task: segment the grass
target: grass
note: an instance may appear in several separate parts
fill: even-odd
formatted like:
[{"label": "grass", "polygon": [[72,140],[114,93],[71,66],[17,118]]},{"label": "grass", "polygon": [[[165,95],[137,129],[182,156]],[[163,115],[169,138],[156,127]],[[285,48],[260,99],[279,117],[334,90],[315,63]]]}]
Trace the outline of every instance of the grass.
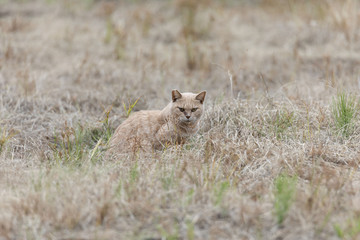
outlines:
[{"label": "grass", "polygon": [[141,98],[138,98],[138,99],[133,102],[134,103],[129,103],[127,107],[126,105],[123,101],[123,103],[124,110],[126,114],[126,118],[127,116],[128,118],[131,113],[133,109],[139,100]]},{"label": "grass", "polygon": [[[0,239],[254,239],[356,239],[359,235],[359,129],[357,88],[359,32],[354,27],[359,20],[359,5],[354,1],[289,1],[290,5],[271,1],[80,1],[28,1],[2,1],[0,13],[0,74]],[[116,127],[135,111],[162,108],[170,101],[172,89],[196,92],[207,89],[206,104],[200,131],[183,146],[168,146],[162,151],[149,155],[125,155],[113,161],[103,158],[106,146]]]},{"label": "grass", "polygon": [[[335,224],[334,227],[335,230],[337,235],[340,239],[355,239],[359,237],[360,235],[360,221],[359,217],[355,217],[351,219],[349,219],[344,223],[346,224]],[[341,225],[345,225],[345,227],[341,227]]]},{"label": "grass", "polygon": [[286,134],[287,131],[293,126],[294,118],[294,114],[295,113],[284,110],[286,111],[280,111],[275,114],[274,118],[271,122],[270,124],[273,126],[273,130],[276,137],[279,139],[283,138]]},{"label": "grass", "polygon": [[49,146],[52,151],[53,155],[49,160],[58,164],[69,164],[73,166],[80,166],[88,161],[94,163],[102,159],[102,153],[106,148],[107,144],[111,137],[113,132],[109,124],[109,117],[111,108],[105,112],[105,117],[100,127],[85,127],[80,124],[76,127],[69,127],[66,121],[60,134],[55,134],[55,135]]},{"label": "grass", "polygon": [[274,182],[275,187],[274,194],[274,205],[276,218],[279,225],[283,224],[284,221],[291,206],[294,199],[294,196],[296,192],[296,181],[297,181],[296,177],[291,177],[286,175],[286,174],[282,174],[276,178]]},{"label": "grass", "polygon": [[6,130],[5,126],[2,130],[0,127],[1,136],[0,134],[0,153],[1,153],[5,150],[6,146],[11,139],[15,136],[16,136],[16,132],[14,131],[10,131]]},{"label": "grass", "polygon": [[353,133],[353,122],[355,119],[357,111],[356,100],[354,96],[349,95],[345,93],[341,93],[337,95],[337,96],[333,101],[332,110],[336,128],[343,136],[348,137]]},{"label": "grass", "polygon": [[217,187],[215,187],[214,192],[215,201],[215,205],[218,205],[222,203],[224,196],[229,187],[230,187],[228,182],[226,181],[219,183]]}]

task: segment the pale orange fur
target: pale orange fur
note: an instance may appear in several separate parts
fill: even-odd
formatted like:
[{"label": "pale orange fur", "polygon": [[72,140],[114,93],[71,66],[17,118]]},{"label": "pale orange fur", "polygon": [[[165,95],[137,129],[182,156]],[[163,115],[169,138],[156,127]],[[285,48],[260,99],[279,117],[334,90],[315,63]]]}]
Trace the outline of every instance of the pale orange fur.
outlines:
[{"label": "pale orange fur", "polygon": [[172,90],[172,101],[162,110],[153,110],[141,111],[131,114],[129,118],[124,121],[116,130],[109,144],[108,154],[112,154],[132,152],[143,151],[147,152],[161,149],[172,144],[182,144],[191,136],[197,132],[199,128],[199,121],[203,112],[203,102],[205,98],[206,92],[204,91],[198,94],[190,93],[181,93],[176,90]]}]

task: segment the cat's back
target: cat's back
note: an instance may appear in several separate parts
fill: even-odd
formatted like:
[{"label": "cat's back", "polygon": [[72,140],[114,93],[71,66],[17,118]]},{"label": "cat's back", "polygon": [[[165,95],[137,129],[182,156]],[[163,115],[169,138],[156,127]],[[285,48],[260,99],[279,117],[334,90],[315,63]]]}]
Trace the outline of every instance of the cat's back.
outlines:
[{"label": "cat's back", "polygon": [[150,131],[150,130],[161,122],[160,115],[161,111],[159,110],[144,110],[142,111],[136,112],[132,114],[116,129],[115,134],[119,132],[132,132],[141,130],[146,131]]},{"label": "cat's back", "polygon": [[110,141],[110,145],[111,151],[121,151],[119,152],[127,151],[137,145],[141,147],[148,147],[152,144],[147,139],[153,139],[154,134],[157,132],[163,123],[160,110],[146,110],[132,113],[115,131],[114,135]]}]

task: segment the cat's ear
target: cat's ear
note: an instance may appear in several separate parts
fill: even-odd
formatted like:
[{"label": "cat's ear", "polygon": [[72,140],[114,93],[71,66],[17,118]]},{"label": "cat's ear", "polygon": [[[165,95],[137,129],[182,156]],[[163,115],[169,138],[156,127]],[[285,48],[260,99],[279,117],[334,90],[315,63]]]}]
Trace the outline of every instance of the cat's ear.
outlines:
[{"label": "cat's ear", "polygon": [[175,102],[176,100],[181,98],[182,97],[181,93],[177,90],[172,90],[172,101]]},{"label": "cat's ear", "polygon": [[197,94],[197,97],[196,95],[195,99],[200,101],[201,104],[203,104],[206,94],[206,91],[202,91],[201,93]]}]

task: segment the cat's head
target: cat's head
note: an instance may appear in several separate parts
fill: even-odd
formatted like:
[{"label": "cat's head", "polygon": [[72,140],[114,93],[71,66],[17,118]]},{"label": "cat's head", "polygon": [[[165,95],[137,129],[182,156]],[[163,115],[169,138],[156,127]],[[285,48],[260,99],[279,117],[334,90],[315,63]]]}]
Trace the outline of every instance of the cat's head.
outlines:
[{"label": "cat's head", "polygon": [[203,91],[197,94],[191,93],[181,93],[177,90],[172,90],[172,100],[171,115],[175,121],[183,124],[187,124],[196,123],[200,118],[203,112],[203,105],[207,91]]}]

